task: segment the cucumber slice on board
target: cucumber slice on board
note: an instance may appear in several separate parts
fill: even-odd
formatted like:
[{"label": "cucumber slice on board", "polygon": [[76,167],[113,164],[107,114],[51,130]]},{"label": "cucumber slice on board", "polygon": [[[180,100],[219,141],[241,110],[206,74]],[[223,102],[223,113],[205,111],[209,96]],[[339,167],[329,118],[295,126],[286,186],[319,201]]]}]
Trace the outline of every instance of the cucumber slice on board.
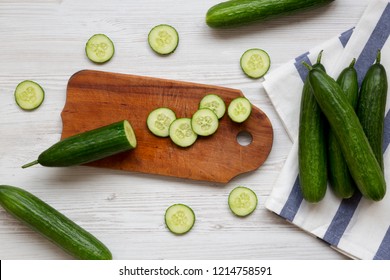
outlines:
[{"label": "cucumber slice on board", "polygon": [[109,37],[108,37],[104,34],[95,34],[88,40],[85,47],[85,51],[88,58],[92,61],[96,63],[104,63],[110,60],[113,56],[115,52],[114,44],[113,43]]},{"label": "cucumber slice on board", "polygon": [[193,211],[189,206],[182,204],[174,204],[169,207],[166,211],[165,216],[165,223],[168,228],[172,233],[179,234],[185,234],[191,230],[195,222],[195,215]]},{"label": "cucumber slice on board", "polygon": [[228,114],[232,121],[239,123],[241,123],[248,119],[251,113],[252,107],[251,103],[250,102],[247,98],[243,97],[238,97],[231,101],[231,102],[228,107]]},{"label": "cucumber slice on board", "polygon": [[238,186],[230,192],[228,199],[228,201],[229,207],[234,214],[241,217],[246,216],[250,214],[256,209],[258,201],[257,196],[252,190],[246,187],[240,186]]},{"label": "cucumber slice on board", "polygon": [[151,29],[148,35],[148,42],[153,51],[159,54],[164,55],[170,54],[174,52],[178,45],[179,41],[179,37],[178,33],[175,28],[169,25],[165,24],[161,24],[156,26]]},{"label": "cucumber slice on board", "polygon": [[14,93],[16,103],[21,109],[28,110],[33,110],[39,107],[42,103],[44,101],[45,93],[42,87],[37,83],[33,81],[29,80],[25,80],[25,81],[20,82],[17,86]]},{"label": "cucumber slice on board", "polygon": [[168,108],[162,107],[160,108],[154,109],[149,115],[147,119],[147,125],[150,131],[155,135],[161,137],[168,137],[169,135],[169,128],[172,123],[176,118],[176,116],[174,112],[170,109]]},{"label": "cucumber slice on board", "polygon": [[240,61],[240,65],[243,71],[248,77],[256,79],[263,77],[268,71],[270,67],[270,58],[268,54],[268,53],[261,49],[259,49],[254,48],[246,51],[244,53],[241,57]]},{"label": "cucumber slice on board", "polygon": [[211,135],[217,131],[219,125],[219,121],[217,115],[211,110],[207,108],[197,110],[192,117],[191,121],[192,129],[195,133],[201,136],[207,136]]},{"label": "cucumber slice on board", "polygon": [[222,118],[226,111],[226,107],[225,103],[220,96],[219,96],[215,94],[209,94],[205,96],[204,96],[200,102],[199,107],[199,109],[206,108],[210,109],[217,115],[218,119]]},{"label": "cucumber slice on board", "polygon": [[196,139],[197,139],[197,135],[192,129],[191,123],[191,119],[189,118],[179,118],[172,122],[172,123],[169,129],[169,135],[172,141],[177,145],[181,147],[188,147],[195,143]]}]

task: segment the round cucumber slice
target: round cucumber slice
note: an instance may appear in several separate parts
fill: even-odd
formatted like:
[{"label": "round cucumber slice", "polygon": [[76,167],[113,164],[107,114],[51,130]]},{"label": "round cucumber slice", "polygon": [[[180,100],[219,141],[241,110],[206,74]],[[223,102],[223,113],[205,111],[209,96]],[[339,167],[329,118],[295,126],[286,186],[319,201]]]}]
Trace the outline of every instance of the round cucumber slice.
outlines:
[{"label": "round cucumber slice", "polygon": [[230,192],[228,199],[228,201],[229,207],[234,214],[241,217],[246,216],[250,214],[256,209],[258,201],[257,196],[252,190],[246,187],[240,186],[238,186]]},{"label": "round cucumber slice", "polygon": [[220,119],[221,119],[225,113],[226,109],[226,107],[225,103],[221,97],[215,94],[209,94],[205,96],[204,96],[200,102],[199,107],[200,109],[205,108],[211,109],[217,116],[219,120]]},{"label": "round cucumber slice", "polygon": [[152,28],[148,35],[148,42],[153,51],[161,55],[165,55],[173,53],[176,49],[178,45],[179,41],[179,37],[178,33],[175,28],[169,25],[165,24],[161,24]]},{"label": "round cucumber slice", "polygon": [[155,135],[161,137],[168,137],[169,135],[169,128],[172,123],[176,118],[175,114],[171,109],[162,107],[160,108],[154,109],[149,115],[147,119],[147,125],[150,131]]},{"label": "round cucumber slice", "polygon": [[191,123],[192,127],[192,130],[197,134],[201,136],[207,136],[211,135],[217,131],[219,125],[219,121],[217,115],[211,110],[207,108],[197,110],[192,117]]},{"label": "round cucumber slice", "polygon": [[195,143],[197,139],[197,135],[192,129],[191,123],[191,119],[189,118],[179,118],[172,122],[172,123],[169,128],[169,135],[172,141],[177,145],[181,147],[188,147]]},{"label": "round cucumber slice", "polygon": [[189,206],[182,204],[174,204],[167,209],[165,213],[165,223],[168,228],[172,233],[179,234],[185,234],[191,230],[195,222],[195,215],[193,211]]},{"label": "round cucumber slice", "polygon": [[42,87],[37,83],[33,81],[29,80],[25,80],[25,81],[20,82],[17,86],[14,93],[15,99],[16,102],[21,109],[28,110],[33,110],[39,107],[42,103],[44,101],[45,93]]},{"label": "round cucumber slice", "polygon": [[256,79],[263,77],[268,71],[270,67],[270,58],[268,54],[268,53],[261,49],[253,48],[255,49],[250,49],[244,52],[240,60],[240,64],[243,71],[248,77]]},{"label": "round cucumber slice", "polygon": [[115,50],[114,45],[110,38],[108,37],[104,34],[95,34],[88,40],[85,47],[85,51],[87,56],[92,62],[99,63],[99,64],[104,63],[108,61],[113,57]]},{"label": "round cucumber slice", "polygon": [[231,101],[231,102],[228,107],[228,114],[232,121],[239,123],[241,123],[248,119],[251,113],[252,107],[251,103],[250,102],[247,98],[243,97],[238,97]]}]

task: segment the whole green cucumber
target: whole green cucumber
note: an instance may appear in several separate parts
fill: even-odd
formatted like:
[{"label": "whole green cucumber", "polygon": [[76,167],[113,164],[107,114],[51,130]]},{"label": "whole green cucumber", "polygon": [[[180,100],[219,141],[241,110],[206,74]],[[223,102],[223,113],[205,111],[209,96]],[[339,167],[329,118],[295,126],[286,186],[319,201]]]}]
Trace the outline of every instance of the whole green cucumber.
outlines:
[{"label": "whole green cucumber", "polygon": [[309,72],[309,80],[315,97],[336,136],[349,169],[354,180],[358,188],[364,197],[376,201],[382,200],[386,192],[386,184],[383,172],[376,158],[365,134],[358,118],[352,106],[348,101],[339,84],[322,70],[312,68]]},{"label": "whole green cucumber", "polygon": [[[299,178],[299,182],[302,195],[305,200],[309,202],[314,203],[321,201],[326,194],[327,186],[327,161],[325,135],[325,118],[314,96],[307,77],[304,83],[301,99],[299,124],[298,143]],[[322,51],[321,51],[313,68],[318,68],[325,72],[325,69],[321,62]]]},{"label": "whole green cucumber", "polygon": [[135,148],[137,144],[136,137],[130,123],[126,120],[124,120],[92,130],[78,134],[62,140],[58,142],[40,154],[37,160],[22,166],[23,169],[39,163],[43,166],[54,167],[63,167],[83,164],[116,154],[125,151]]},{"label": "whole green cucumber", "polygon": [[[336,196],[344,199],[352,197],[356,190],[356,185],[350,173],[349,169],[342,153],[341,148],[336,138],[334,131],[331,128],[328,133],[328,174],[330,186],[332,187]],[[348,101],[356,111],[359,91],[357,72],[354,67],[355,61],[354,58],[350,65],[342,71],[338,77],[337,82],[340,86]]]},{"label": "whole green cucumber", "polygon": [[232,0],[217,4],[209,9],[206,14],[206,22],[208,26],[215,28],[222,28],[239,26],[257,21],[265,20],[274,17],[282,15],[291,14],[300,11],[324,5],[335,0]]},{"label": "whole green cucumber", "polygon": [[383,154],[382,149],[384,133],[384,119],[387,96],[388,84],[386,71],[384,67],[380,62],[380,51],[378,51],[376,62],[368,70],[364,78],[361,86],[357,112],[360,122],[376,157],[383,171]]},{"label": "whole green cucumber", "polygon": [[100,241],[90,233],[85,230],[58,211],[34,195],[20,188],[6,185],[0,185],[0,205],[13,216],[27,224],[27,225],[47,238],[77,259],[94,260],[108,260],[112,259],[112,255],[108,248]]}]

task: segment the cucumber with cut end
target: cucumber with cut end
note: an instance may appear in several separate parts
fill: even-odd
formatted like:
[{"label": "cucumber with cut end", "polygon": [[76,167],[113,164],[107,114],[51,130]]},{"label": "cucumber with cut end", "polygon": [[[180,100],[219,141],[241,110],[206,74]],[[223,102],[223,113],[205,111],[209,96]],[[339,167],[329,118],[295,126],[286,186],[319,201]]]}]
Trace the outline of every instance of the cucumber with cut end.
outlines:
[{"label": "cucumber with cut end", "polygon": [[228,115],[231,119],[233,121],[239,123],[241,123],[247,120],[251,114],[252,106],[250,102],[247,98],[243,97],[238,97],[234,99],[233,99],[229,105],[228,108]]},{"label": "cucumber with cut end", "polygon": [[167,55],[173,53],[176,49],[178,45],[179,41],[179,36],[177,30],[173,27],[169,25],[165,24],[161,24],[156,26],[151,29],[148,35],[148,42],[153,51],[161,55]]},{"label": "cucumber with cut end", "polygon": [[15,99],[16,102],[21,109],[28,110],[33,110],[39,107],[42,103],[43,102],[45,97],[45,93],[42,87],[37,83],[33,81],[29,80],[25,80],[25,81],[20,82],[17,86],[14,93]]},{"label": "cucumber with cut end", "polygon": [[271,63],[270,58],[267,52],[261,49],[255,48],[245,51],[242,56],[240,60],[240,64],[241,68],[246,75],[251,78],[256,79],[263,77],[268,71]]},{"label": "cucumber with cut end", "polygon": [[203,136],[207,136],[211,135],[216,132],[219,126],[219,121],[217,115],[211,110],[207,108],[203,108],[196,111],[193,115],[191,121],[192,130],[198,135]]},{"label": "cucumber with cut end", "polygon": [[304,10],[321,6],[329,3],[335,0],[232,0],[223,2],[213,6],[206,12],[206,21],[207,25],[213,28],[226,28],[239,26],[258,21],[262,21],[279,16],[298,12]]},{"label": "cucumber with cut end", "polygon": [[191,122],[191,118],[178,118],[170,125],[169,132],[170,139],[177,145],[181,147],[188,147],[194,144],[197,139],[198,135],[192,130]]},{"label": "cucumber with cut end", "polygon": [[188,206],[184,204],[174,204],[167,208],[165,215],[165,223],[168,229],[173,233],[181,235],[186,233],[190,231],[194,225],[196,218],[193,210]]},{"label": "cucumber with cut end", "polygon": [[169,135],[169,128],[172,123],[176,118],[175,112],[171,110],[171,109],[163,107],[155,109],[148,115],[147,120],[147,126],[152,133],[157,136],[162,137],[168,137]]},{"label": "cucumber with cut end", "polygon": [[114,44],[113,43],[109,37],[104,34],[95,34],[88,40],[85,47],[85,51],[87,56],[92,62],[99,63],[99,64],[104,63],[110,60],[113,56],[115,52]]},{"label": "cucumber with cut end", "polygon": [[18,187],[4,185],[0,185],[0,205],[8,212],[16,218],[27,224],[27,225],[47,238],[71,255],[78,259],[91,260],[112,260],[112,255],[108,248],[100,241],[90,233],[85,230],[58,211],[34,195]]},{"label": "cucumber with cut end", "polygon": [[211,109],[217,116],[220,120],[222,118],[226,111],[226,107],[225,103],[221,97],[215,94],[208,94],[202,98],[199,104],[199,109],[206,108]]},{"label": "cucumber with cut end", "polygon": [[40,154],[37,160],[22,166],[22,168],[26,168],[36,164],[49,167],[63,167],[83,164],[107,157],[118,153],[133,149],[137,146],[137,141],[133,129],[128,121],[124,120],[105,126],[101,127],[69,137],[58,142]]},{"label": "cucumber with cut end", "polygon": [[257,196],[254,191],[246,187],[240,186],[238,186],[231,191],[228,198],[228,203],[229,207],[234,214],[241,217],[246,216],[250,214],[256,209],[258,201]]}]

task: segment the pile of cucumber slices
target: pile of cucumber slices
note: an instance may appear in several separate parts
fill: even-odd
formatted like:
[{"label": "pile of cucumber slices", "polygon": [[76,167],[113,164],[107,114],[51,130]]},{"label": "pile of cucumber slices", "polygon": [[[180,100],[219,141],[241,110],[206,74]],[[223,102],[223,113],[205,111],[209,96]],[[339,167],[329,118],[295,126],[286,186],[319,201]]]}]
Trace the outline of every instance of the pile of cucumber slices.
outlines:
[{"label": "pile of cucumber slices", "polygon": [[[219,125],[219,121],[224,115],[226,111],[226,107],[225,103],[221,97],[215,94],[206,94],[201,100],[197,111],[193,114],[191,118],[183,117],[177,118],[175,113],[172,109],[165,107],[160,107],[153,110],[148,115],[146,123],[150,132],[159,137],[169,137],[177,145],[184,148],[193,145],[199,136],[205,137],[214,134],[218,129]],[[248,119],[251,113],[252,106],[249,100],[244,97],[237,97],[231,101],[228,107],[227,112],[231,120],[237,123],[241,123]]]}]

